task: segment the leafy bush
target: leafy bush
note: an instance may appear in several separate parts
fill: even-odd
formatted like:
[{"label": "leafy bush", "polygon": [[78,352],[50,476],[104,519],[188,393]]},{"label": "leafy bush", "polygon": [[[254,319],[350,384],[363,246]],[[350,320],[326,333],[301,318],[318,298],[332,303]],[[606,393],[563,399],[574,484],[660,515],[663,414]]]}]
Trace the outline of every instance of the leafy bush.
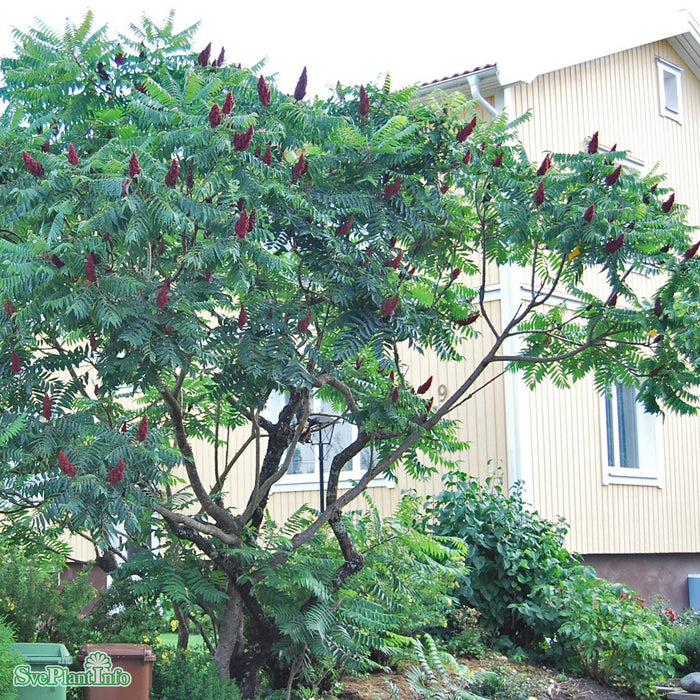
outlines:
[{"label": "leafy bush", "polygon": [[224,681],[219,678],[217,669],[209,653],[197,650],[180,650],[165,647],[159,651],[158,658],[153,667],[153,679],[150,699],[155,700],[190,700],[195,697],[199,700],[241,700],[241,694],[233,681]]},{"label": "leafy bush", "polygon": [[0,548],[0,612],[13,626],[17,640],[24,642],[44,642],[63,643],[73,655],[86,640],[88,624],[81,614],[86,605],[94,598],[95,590],[87,580],[87,572],[82,573],[72,580],[59,583],[58,574],[66,564],[63,557],[30,558],[21,552]]},{"label": "leafy bush", "polygon": [[0,700],[14,700],[17,694],[15,689],[12,684],[13,669],[17,664],[22,663],[22,658],[12,650],[12,646],[15,640],[12,627],[0,616]]},{"label": "leafy bush", "polygon": [[553,523],[528,510],[523,501],[521,491],[517,488],[509,495],[505,494],[499,481],[490,478],[484,487],[476,480],[462,473],[452,473],[447,476],[446,489],[436,496],[430,497],[426,511],[431,519],[433,532],[442,536],[453,536],[462,539],[467,548],[465,563],[467,569],[461,577],[457,594],[462,604],[475,608],[480,612],[480,625],[498,649],[511,649],[515,646],[535,648],[556,630],[557,613],[546,600],[541,600],[540,592],[547,588],[558,588],[563,576],[579,564],[563,546],[566,529],[562,523]]},{"label": "leafy bush", "polygon": [[427,512],[435,532],[442,536],[459,536],[467,546],[466,564],[471,572],[462,576],[458,592],[460,603],[478,608],[486,634],[492,636],[497,648],[543,656],[567,669],[585,673],[598,680],[630,689],[639,695],[649,695],[655,682],[671,675],[680,658],[673,645],[664,639],[662,618],[648,608],[626,587],[600,579],[591,568],[582,566],[563,546],[566,529],[562,523],[552,523],[528,510],[518,489],[507,496],[498,482],[490,479],[484,488],[475,480],[462,474],[450,474],[447,480],[447,489],[430,501]]},{"label": "leafy bush", "polygon": [[686,658],[682,661],[678,660],[675,664],[676,675],[682,676],[700,669],[700,620],[694,615],[688,618],[684,617],[672,624],[667,625],[663,628],[665,639],[675,647],[677,653]]}]

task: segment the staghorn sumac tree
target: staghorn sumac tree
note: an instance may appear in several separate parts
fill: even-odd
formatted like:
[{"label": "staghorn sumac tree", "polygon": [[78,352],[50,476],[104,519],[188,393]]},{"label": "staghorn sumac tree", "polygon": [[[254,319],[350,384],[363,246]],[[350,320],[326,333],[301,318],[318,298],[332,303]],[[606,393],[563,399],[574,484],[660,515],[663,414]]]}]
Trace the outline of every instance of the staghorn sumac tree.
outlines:
[{"label": "staghorn sumac tree", "polygon": [[[529,163],[514,134],[521,119],[480,122],[460,95],[419,100],[414,90],[340,86],[328,99],[306,99],[306,69],[293,97],[282,94],[268,76],[226,63],[192,47],[193,28],[176,34],[172,15],[161,28],[145,18],[129,38],[93,28],[90,15],[60,35],[42,26],[16,35],[16,57],[2,60],[4,112],[0,129],[0,471],[4,516],[39,527],[60,525],[93,539],[103,566],[114,560],[116,525],[135,538],[156,518],[179,545],[199,554],[218,573],[222,598],[214,657],[222,676],[235,675],[248,697],[254,694],[260,669],[273,661],[280,623],[255,592],[270,574],[285,566],[327,525],[337,540],[340,564],[328,586],[339,591],[364,564],[345,524],[343,510],[377,477],[401,466],[420,476],[457,444],[447,416],[486,384],[489,366],[521,368],[533,384],[550,375],[563,385],[593,372],[601,390],[617,381],[637,386],[648,408],[694,411],[698,378],[699,262],[680,206],[658,176],[641,177],[624,166],[625,151],[598,153],[596,136],[585,153],[548,155],[541,165]],[[318,391],[357,431],[330,464],[325,508],[286,539],[259,537],[271,488],[287,471],[296,445],[314,430],[309,400]],[[485,335],[489,346],[460,387],[434,410],[427,376],[414,392],[406,377],[407,348],[435,351],[443,361],[459,361],[477,333]],[[494,319],[486,302],[487,266],[513,264],[528,269],[530,294],[510,318]],[[226,504],[236,458],[255,452],[255,485],[237,510]],[[339,493],[340,470],[364,449],[373,455],[356,486]],[[654,294],[643,299],[634,288],[638,272],[658,281]],[[209,446],[214,477],[195,456],[194,440]],[[604,294],[584,284],[587,270],[605,273]],[[278,417],[263,412],[273,392],[286,398]],[[219,465],[216,448],[230,438],[233,460]]]}]

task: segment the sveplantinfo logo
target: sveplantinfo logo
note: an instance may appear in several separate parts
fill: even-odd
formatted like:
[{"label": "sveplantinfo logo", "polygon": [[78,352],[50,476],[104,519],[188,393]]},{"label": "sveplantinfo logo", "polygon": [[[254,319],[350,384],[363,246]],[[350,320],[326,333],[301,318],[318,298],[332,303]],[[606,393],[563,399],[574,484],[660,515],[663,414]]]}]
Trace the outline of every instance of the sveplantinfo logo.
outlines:
[{"label": "sveplantinfo logo", "polygon": [[102,686],[125,687],[131,684],[132,679],[131,674],[119,667],[113,668],[111,659],[105,652],[96,651],[86,655],[83,671],[69,671],[65,666],[53,665],[47,665],[43,671],[32,671],[29,663],[16,666],[13,671],[13,686],[18,687],[89,686]]}]

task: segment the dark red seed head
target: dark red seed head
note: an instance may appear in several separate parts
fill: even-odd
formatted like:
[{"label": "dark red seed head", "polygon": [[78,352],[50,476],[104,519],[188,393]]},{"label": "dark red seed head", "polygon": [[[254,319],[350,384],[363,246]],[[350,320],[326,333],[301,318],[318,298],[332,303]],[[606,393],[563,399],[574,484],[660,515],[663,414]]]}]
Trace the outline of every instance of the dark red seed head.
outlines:
[{"label": "dark red seed head", "polygon": [[453,281],[457,279],[461,273],[462,272],[461,268],[455,268],[451,271],[450,278]]},{"label": "dark red seed head", "polygon": [[119,458],[118,465],[107,474],[107,482],[113,485],[117,484],[124,478],[125,468],[125,463],[123,458]]},{"label": "dark red seed head", "polygon": [[591,223],[595,215],[595,204],[591,204],[586,210],[583,216],[584,221],[587,223]]},{"label": "dark red seed head", "polygon": [[662,302],[661,297],[657,297],[655,301],[654,310],[654,314],[658,319],[661,315],[663,311],[663,306]]},{"label": "dark red seed head", "polygon": [[77,469],[73,464],[67,457],[63,451],[64,450],[60,450],[58,457],[58,463],[60,470],[64,473],[69,477],[75,477],[77,473]]},{"label": "dark red seed head", "polygon": [[251,232],[255,227],[257,220],[257,209],[253,208],[250,213],[248,219],[248,223],[247,232]]},{"label": "dark red seed head", "polygon": [[247,313],[244,305],[242,305],[240,310],[238,319],[237,324],[239,330],[243,329],[247,323],[248,319]]},{"label": "dark red seed head", "polygon": [[611,254],[616,252],[620,250],[624,244],[625,236],[624,232],[617,237],[613,239],[608,240],[605,245],[605,253]]},{"label": "dark red seed head", "polygon": [[618,181],[621,174],[622,166],[623,165],[619,165],[613,172],[608,174],[605,179],[606,184],[610,186],[615,185]]},{"label": "dark red seed head", "polygon": [[401,189],[401,177],[397,176],[393,183],[387,183],[384,189],[384,193],[387,200],[390,201],[397,195],[398,195]]},{"label": "dark red seed head", "polygon": [[471,325],[477,321],[480,315],[480,311],[476,313],[469,316],[465,319],[461,319],[456,322],[458,326],[464,327]]},{"label": "dark red seed head", "polygon": [[15,349],[12,353],[11,364],[12,372],[17,375],[21,370],[21,364],[19,356]]},{"label": "dark red seed head", "polygon": [[16,307],[6,298],[3,303],[4,309],[6,313],[11,319],[17,311]]},{"label": "dark red seed head", "polygon": [[500,167],[502,164],[504,154],[502,150],[496,157],[493,161],[492,164],[493,167]]},{"label": "dark red seed head", "polygon": [[543,182],[540,182],[536,191],[534,198],[534,203],[536,207],[541,206],[544,201],[545,197],[544,185]]},{"label": "dark red seed head", "polygon": [[391,260],[384,264],[386,265],[384,266],[397,270],[400,265],[403,255],[403,251],[399,250],[398,254]]},{"label": "dark red seed head", "polygon": [[205,67],[208,65],[210,59],[211,51],[211,42],[199,53],[197,60],[198,65]]},{"label": "dark red seed head", "polygon": [[98,341],[96,335],[94,331],[90,331],[89,341],[90,347],[93,352],[96,349],[98,345]]},{"label": "dark red seed head", "polygon": [[254,132],[254,128],[251,124],[245,132],[234,132],[234,150],[240,152],[247,151],[251,144]]},{"label": "dark red seed head", "polygon": [[307,70],[306,65],[302,71],[295,88],[294,95],[294,99],[298,101],[302,100],[305,96],[307,87]]},{"label": "dark red seed head", "polygon": [[423,394],[427,392],[430,388],[432,384],[433,378],[432,374],[426,381],[417,388],[416,393],[419,394]]},{"label": "dark red seed head", "polygon": [[165,181],[166,186],[173,187],[177,185],[179,174],[179,162],[173,158],[170,166],[166,174]]},{"label": "dark red seed head", "polygon": [[388,317],[392,316],[395,312],[399,302],[399,296],[398,294],[393,297],[384,300],[381,305],[381,314]]},{"label": "dark red seed head", "polygon": [[162,285],[157,296],[156,303],[158,309],[163,310],[167,306],[168,302],[168,297],[170,286],[170,280],[165,280]]},{"label": "dark red seed head", "polygon": [[265,165],[270,166],[272,162],[272,159],[271,144],[268,143],[268,144],[262,158],[262,161]]},{"label": "dark red seed head", "polygon": [[313,319],[313,314],[310,310],[305,317],[298,322],[297,327],[298,332],[303,334],[307,332],[311,323]]},{"label": "dark red seed head", "polygon": [[133,179],[142,171],[139,162],[137,155],[133,151],[129,161],[129,177]]},{"label": "dark red seed head", "polygon": [[68,150],[68,160],[71,165],[77,166],[79,161],[77,153],[72,143],[70,143]]},{"label": "dark red seed head", "polygon": [[97,283],[96,267],[95,263],[95,259],[92,252],[89,252],[87,258],[85,266],[85,276],[88,281],[92,283]]},{"label": "dark red seed head", "polygon": [[358,110],[360,117],[364,118],[369,114],[370,108],[370,102],[369,97],[366,92],[364,85],[360,85]]},{"label": "dark red seed head", "polygon": [[342,224],[338,226],[336,230],[336,234],[340,237],[347,237],[349,234],[354,222],[354,218],[351,214],[350,217]]},{"label": "dark red seed head", "polygon": [[398,387],[394,387],[394,388],[391,395],[391,399],[392,403],[396,403],[398,401],[399,395],[399,389]]},{"label": "dark red seed head", "polygon": [[211,108],[208,116],[209,122],[211,128],[215,128],[221,124],[222,118],[222,113],[218,103],[214,103],[214,104]]},{"label": "dark red seed head", "polygon": [[257,86],[259,99],[262,105],[266,107],[270,104],[271,98],[271,92],[266,82],[264,77],[261,75],[259,78]]},{"label": "dark red seed head", "polygon": [[235,103],[232,92],[229,91],[226,95],[223,105],[222,111],[224,115],[230,115],[235,105]]},{"label": "dark red seed head", "polygon": [[663,203],[661,208],[664,213],[669,213],[674,204],[675,197],[675,193],[671,193],[671,194],[667,200]]},{"label": "dark red seed head", "polygon": [[216,67],[220,67],[223,65],[225,58],[225,49],[226,48],[222,47],[219,54],[217,59],[213,62]]},{"label": "dark red seed head", "polygon": [[543,160],[537,171],[537,175],[541,177],[545,175],[550,168],[552,164],[549,154],[547,154]]},{"label": "dark red seed head", "polygon": [[145,414],[142,418],[137,431],[136,437],[137,441],[142,442],[146,440],[148,433],[148,420]]},{"label": "dark red seed head", "polygon": [[235,225],[235,231],[239,239],[244,239],[248,231],[249,222],[249,218],[247,210],[243,209],[238,220]]},{"label": "dark red seed head", "polygon": [[695,257],[700,247],[700,241],[699,241],[686,250],[684,254],[684,260],[689,260]]},{"label": "dark red seed head", "polygon": [[599,140],[599,135],[597,130],[590,139],[587,149],[588,154],[594,154],[598,152]]},{"label": "dark red seed head", "polygon": [[293,166],[292,175],[292,180],[293,182],[299,179],[308,169],[308,165],[306,161],[304,153],[302,153],[297,163]]},{"label": "dark red seed head", "polygon": [[51,399],[46,392],[43,399],[42,408],[42,415],[47,421],[51,420],[52,412],[52,403]]},{"label": "dark red seed head", "polygon": [[464,142],[471,134],[476,126],[477,122],[477,118],[475,115],[472,120],[466,125],[457,131],[456,138],[457,142]]},{"label": "dark red seed head", "polygon": [[27,151],[22,151],[22,155],[24,163],[28,171],[35,177],[42,177],[45,173],[44,167],[37,161],[28,154]]},{"label": "dark red seed head", "polygon": [[606,304],[609,307],[615,307],[617,303],[618,299],[618,293],[616,292],[611,295]]},{"label": "dark red seed head", "polygon": [[472,157],[472,153],[471,150],[467,150],[463,158],[463,163],[467,166],[470,162]]}]

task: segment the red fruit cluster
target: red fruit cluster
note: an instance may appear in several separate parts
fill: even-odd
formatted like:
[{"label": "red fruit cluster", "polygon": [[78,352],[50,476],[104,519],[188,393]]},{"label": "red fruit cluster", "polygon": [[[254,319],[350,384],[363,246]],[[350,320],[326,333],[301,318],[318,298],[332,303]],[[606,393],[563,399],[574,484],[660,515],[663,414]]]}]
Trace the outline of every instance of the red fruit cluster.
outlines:
[{"label": "red fruit cluster", "polygon": [[370,103],[369,98],[363,85],[360,86],[358,111],[360,116],[364,118],[369,114],[370,108]]},{"label": "red fruit cluster", "polygon": [[120,458],[117,466],[108,473],[106,478],[108,483],[114,485],[120,482],[124,478],[125,468],[125,463],[123,458]]},{"label": "red fruit cluster", "polygon": [[239,330],[243,328],[247,323],[248,319],[247,313],[244,305],[242,305],[240,310],[238,319],[237,324]]},{"label": "red fruit cluster", "polygon": [[213,62],[213,65],[217,68],[222,66],[224,62],[225,58],[225,49],[226,48],[222,47],[219,54],[218,58]]},{"label": "red fruit cluster", "polygon": [[493,167],[501,167],[503,160],[503,158],[504,154],[502,150],[496,157],[493,161],[492,164]]},{"label": "red fruit cluster", "polygon": [[253,208],[250,213],[248,219],[248,223],[247,232],[251,232],[254,228],[256,224],[257,220],[257,209]]},{"label": "red fruit cluster", "polygon": [[541,206],[544,201],[545,197],[544,185],[543,182],[540,182],[534,196],[534,202],[536,207]]},{"label": "red fruit cluster", "polygon": [[551,157],[547,154],[541,164],[537,171],[537,175],[541,177],[545,175],[547,171],[551,168],[552,164]]},{"label": "red fruit cluster", "polygon": [[148,420],[145,414],[142,418],[137,431],[136,437],[137,441],[142,442],[146,440],[148,433]]},{"label": "red fruit cluster", "polygon": [[455,268],[451,271],[450,278],[452,282],[458,278],[462,271],[461,268]]},{"label": "red fruit cluster", "polygon": [[166,174],[165,178],[165,182],[166,186],[171,187],[176,187],[179,175],[179,162],[173,158],[170,166]]},{"label": "red fruit cluster", "polygon": [[471,150],[467,150],[463,158],[463,163],[467,166],[470,162],[472,157],[472,153]]},{"label": "red fruit cluster", "polygon": [[657,297],[655,301],[654,309],[654,313],[657,318],[660,317],[663,311],[663,306],[662,302],[661,297]]},{"label": "red fruit cluster", "polygon": [[354,223],[354,219],[353,215],[349,215],[351,216],[342,224],[337,227],[336,234],[340,237],[347,237]]},{"label": "red fruit cluster", "polygon": [[594,154],[598,152],[599,142],[599,135],[597,130],[593,135],[588,145],[587,152],[590,154]]},{"label": "red fruit cluster", "polygon": [[52,403],[51,399],[47,393],[45,393],[42,404],[42,415],[47,421],[51,420],[52,412]]},{"label": "red fruit cluster", "polygon": [[86,260],[85,269],[85,276],[88,281],[92,283],[97,283],[96,267],[95,263],[95,259],[92,253],[93,252],[89,252]]},{"label": "red fruit cluster", "polygon": [[270,104],[271,98],[271,92],[266,82],[264,77],[261,75],[259,78],[257,85],[258,95],[260,101],[262,105],[266,107]]},{"label": "red fruit cluster", "polygon": [[674,204],[675,197],[675,193],[672,193],[667,200],[663,203],[661,208],[664,213],[669,213]]},{"label": "red fruit cluster", "polygon": [[583,216],[584,221],[587,223],[591,223],[595,215],[595,204],[591,204],[586,210]]},{"label": "red fruit cluster", "polygon": [[307,70],[306,65],[302,71],[295,88],[293,96],[295,100],[300,101],[305,97],[307,86]]},{"label": "red fruit cluster", "polygon": [[426,393],[430,389],[433,379],[432,374],[426,381],[417,388],[416,393],[420,395]]},{"label": "red fruit cluster", "polygon": [[139,174],[142,170],[140,166],[138,158],[134,151],[133,151],[129,161],[129,177],[133,179]]},{"label": "red fruit cluster", "polygon": [[296,181],[308,171],[308,164],[306,161],[304,153],[302,153],[297,163],[293,166],[292,173],[292,182]]},{"label": "red fruit cluster", "polygon": [[689,260],[693,258],[697,253],[700,246],[700,241],[699,241],[686,250],[684,254],[684,260]]},{"label": "red fruit cluster", "polygon": [[609,254],[615,253],[621,249],[624,243],[625,237],[624,231],[616,238],[608,240],[605,245],[605,252]]},{"label": "red fruit cluster", "polygon": [[398,294],[393,297],[386,299],[382,302],[380,310],[382,315],[389,317],[393,315],[396,310],[399,302],[399,296]]},{"label": "red fruit cluster", "polygon": [[6,314],[11,318],[16,314],[17,310],[15,306],[6,298],[3,303]]},{"label": "red fruit cluster", "polygon": [[394,387],[394,388],[391,395],[391,399],[392,403],[396,403],[398,401],[399,395],[399,389],[398,387]]},{"label": "red fruit cluster", "polygon": [[310,310],[307,315],[302,319],[298,322],[297,327],[298,332],[303,334],[307,332],[311,323],[313,319],[313,314]]},{"label": "red fruit cluster", "polygon": [[24,163],[28,171],[35,177],[40,177],[44,176],[45,172],[44,167],[37,161],[29,155],[26,151],[22,151],[22,155]]},{"label": "red fruit cluster", "polygon": [[606,306],[611,307],[615,307],[617,303],[618,299],[618,293],[616,292],[611,295],[606,304]]},{"label": "red fruit cluster", "polygon": [[621,174],[622,167],[620,164],[613,172],[608,174],[605,179],[606,184],[610,186],[615,185],[618,181]]},{"label": "red fruit cluster", "polygon": [[229,91],[226,95],[223,105],[222,111],[224,115],[230,115],[235,105],[235,103],[232,92]]},{"label": "red fruit cluster", "polygon": [[61,471],[65,473],[69,477],[75,477],[77,473],[77,469],[73,464],[67,457],[63,451],[64,450],[60,450],[58,456],[58,464]]},{"label": "red fruit cluster", "polygon": [[391,260],[384,264],[386,265],[384,266],[397,270],[400,265],[403,255],[403,251],[399,250],[398,254]]},{"label": "red fruit cluster", "polygon": [[254,128],[251,124],[245,132],[234,132],[234,150],[240,152],[247,151],[251,144],[254,133]]},{"label": "red fruit cluster", "polygon": [[462,128],[458,130],[456,136],[456,140],[460,143],[465,141],[471,134],[474,130],[476,126],[477,122],[477,118],[475,115],[472,120]]},{"label": "red fruit cluster", "polygon": [[167,306],[168,300],[168,295],[170,287],[170,280],[165,280],[157,296],[156,303],[158,309],[162,310]]},{"label": "red fruit cluster", "polygon": [[390,201],[397,195],[398,195],[401,189],[401,178],[402,177],[398,176],[393,183],[387,183],[385,186],[384,193],[387,200]]},{"label": "red fruit cluster", "polygon": [[265,165],[270,166],[272,162],[272,158],[271,145],[269,142],[264,153],[262,157],[262,161]]},{"label": "red fruit cluster", "polygon": [[21,365],[19,356],[15,349],[12,353],[11,363],[11,367],[14,374],[18,374],[21,370]]},{"label": "red fruit cluster", "polygon": [[458,326],[465,327],[473,324],[480,316],[480,312],[475,313],[469,316],[465,319],[461,319],[456,322]]},{"label": "red fruit cluster", "polygon": [[249,218],[247,210],[243,209],[238,220],[235,225],[235,231],[239,239],[245,239],[247,233],[249,229]]},{"label": "red fruit cluster", "polygon": [[198,65],[205,67],[208,65],[210,59],[211,51],[211,42],[199,53],[197,60]]},{"label": "red fruit cluster", "polygon": [[221,124],[222,120],[222,113],[221,109],[218,104],[219,103],[214,103],[210,110],[208,117],[209,123],[211,128],[215,128]]},{"label": "red fruit cluster", "polygon": [[70,143],[68,150],[68,160],[71,165],[77,166],[79,161],[77,153],[72,143]]}]

